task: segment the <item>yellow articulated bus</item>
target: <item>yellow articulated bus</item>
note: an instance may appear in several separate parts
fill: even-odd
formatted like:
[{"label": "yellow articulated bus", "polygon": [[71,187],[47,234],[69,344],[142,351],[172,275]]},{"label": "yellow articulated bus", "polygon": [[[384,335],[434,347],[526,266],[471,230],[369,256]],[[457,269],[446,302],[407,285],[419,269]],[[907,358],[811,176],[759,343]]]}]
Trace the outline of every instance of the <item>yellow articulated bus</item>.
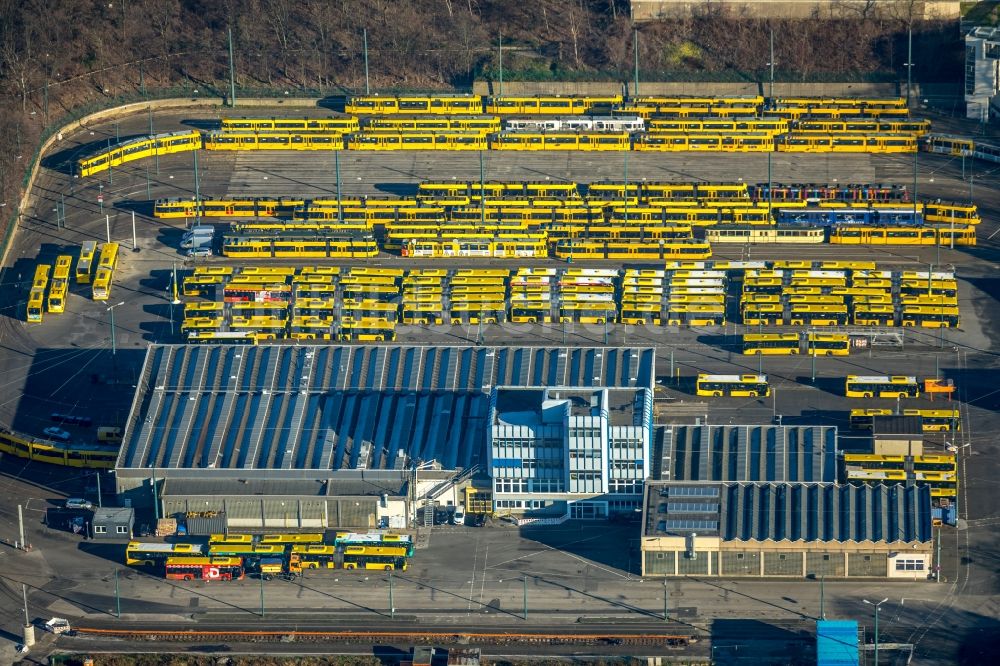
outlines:
[{"label": "yellow articulated bus", "polygon": [[721,326],[726,324],[725,307],[721,304],[667,304],[667,325],[704,326]]},{"label": "yellow articulated bus", "polygon": [[93,271],[93,264],[97,248],[97,241],[84,241],[81,246],[80,256],[77,262],[75,274],[75,279],[77,284],[90,284]]},{"label": "yellow articulated bus", "polygon": [[190,343],[209,344],[244,344],[257,345],[262,336],[258,333],[254,331],[192,331],[188,333],[187,340]]},{"label": "yellow articulated bus", "polygon": [[766,334],[744,334],[742,338],[743,355],[795,355],[800,353],[800,336],[796,333],[768,333]]},{"label": "yellow articulated bus", "polygon": [[441,300],[436,301],[414,302],[403,301],[402,310],[402,322],[406,324],[423,325],[440,324],[444,323],[444,307]]},{"label": "yellow articulated bus", "polygon": [[698,374],[696,381],[696,395],[706,397],[765,397],[770,395],[770,389],[766,375],[753,374],[733,375]]},{"label": "yellow articulated bus", "polygon": [[101,247],[97,269],[92,284],[92,299],[96,301],[107,301],[110,297],[111,288],[119,254],[119,243],[103,243]]},{"label": "yellow articulated bus", "polygon": [[559,322],[571,322],[597,324],[603,324],[616,319],[617,311],[617,304],[612,300],[601,301],[595,300],[593,301],[582,301],[564,302],[559,307]]},{"label": "yellow articulated bus", "polygon": [[789,311],[789,320],[791,325],[836,326],[842,326],[848,324],[848,309],[846,305],[826,304],[797,304],[791,304]]},{"label": "yellow articulated bus", "polygon": [[944,328],[957,328],[960,324],[959,308],[955,306],[933,305],[914,305],[904,304],[900,318],[901,325],[905,327]]},{"label": "yellow articulated bus", "polygon": [[623,302],[621,306],[621,311],[618,320],[619,323],[631,325],[660,325],[662,322],[662,309],[659,302],[652,303],[632,302]]},{"label": "yellow articulated bus", "polygon": [[848,375],[845,381],[845,396],[849,398],[916,398],[920,396],[919,384],[914,376],[868,376]]},{"label": "yellow articulated bus", "polygon": [[923,432],[956,431],[961,430],[961,415],[959,410],[955,409],[904,409],[904,416],[920,416],[922,428]]},{"label": "yellow articulated bus", "polygon": [[52,268],[50,265],[43,264],[36,266],[32,285],[30,289],[26,312],[26,320],[30,323],[41,323],[46,307],[45,298],[47,289]]},{"label": "yellow articulated bus", "polygon": [[856,304],[853,311],[852,317],[854,325],[865,326],[874,326],[891,327],[896,325],[895,306],[888,304],[864,303],[866,304]]},{"label": "yellow articulated bus", "polygon": [[395,322],[388,322],[378,319],[363,318],[356,320],[345,317],[341,324],[337,340],[346,341],[364,341],[368,342],[393,341],[395,337]]},{"label": "yellow articulated bus", "polygon": [[260,537],[259,543],[264,544],[322,544],[324,539],[324,533],[291,533],[287,534],[266,534]]},{"label": "yellow articulated bus", "polygon": [[838,355],[850,355],[850,336],[846,334],[822,333],[808,333],[806,340],[806,347],[809,354],[817,356]]},{"label": "yellow articulated bus", "polygon": [[505,321],[507,317],[506,310],[506,304],[504,300],[499,300],[472,302],[457,302],[453,300],[449,311],[450,323],[454,325],[467,324],[495,324]]},{"label": "yellow articulated bus", "polygon": [[[348,99],[345,105],[345,113],[349,115],[376,116],[401,115],[481,115],[484,110],[482,97],[475,95],[458,94],[429,96],[421,95],[375,95],[353,96]],[[488,109],[485,113],[494,113]]]},{"label": "yellow articulated bus", "polygon": [[65,307],[72,265],[72,257],[68,255],[61,255],[57,257],[53,273],[53,277],[50,288],[47,303],[47,311],[50,313],[61,313],[65,311]]},{"label": "yellow articulated bus", "polygon": [[332,339],[332,320],[313,315],[296,315],[292,317],[289,326],[289,338],[296,340],[328,340]]}]

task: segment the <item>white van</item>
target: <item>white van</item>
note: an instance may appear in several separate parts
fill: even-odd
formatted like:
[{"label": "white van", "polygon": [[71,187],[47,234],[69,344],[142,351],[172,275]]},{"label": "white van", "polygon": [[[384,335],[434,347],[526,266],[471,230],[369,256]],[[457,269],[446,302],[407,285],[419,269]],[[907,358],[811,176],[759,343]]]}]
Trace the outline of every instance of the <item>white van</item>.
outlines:
[{"label": "white van", "polygon": [[215,232],[213,227],[195,227],[189,232],[185,233],[181,240],[180,245],[181,249],[188,249],[206,244],[211,244],[214,239]]},{"label": "white van", "polygon": [[464,505],[459,504],[452,515],[452,523],[455,525],[464,525],[465,521],[465,514]]}]

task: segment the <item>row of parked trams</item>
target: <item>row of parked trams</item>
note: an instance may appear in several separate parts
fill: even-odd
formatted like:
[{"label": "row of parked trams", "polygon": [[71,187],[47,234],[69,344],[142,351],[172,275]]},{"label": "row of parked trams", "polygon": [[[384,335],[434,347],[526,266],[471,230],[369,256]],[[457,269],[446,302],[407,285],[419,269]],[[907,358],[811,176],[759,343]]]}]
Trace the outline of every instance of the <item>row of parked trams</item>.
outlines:
[{"label": "row of parked trams", "polygon": [[170,542],[154,542],[132,541],[126,545],[125,563],[175,580],[238,580],[249,574],[268,580],[277,577],[294,577],[309,569],[330,569],[396,571],[405,571],[414,552],[414,542],[409,534],[371,531],[362,533],[338,532],[330,539],[323,533],[292,533],[259,535],[243,534],[214,534],[205,539],[187,539]]},{"label": "row of parked trams", "polygon": [[348,99],[344,116],[323,118],[224,118],[216,130],[179,132],[130,138],[78,161],[79,175],[88,176],[144,157],[194,150],[475,150],[694,151],[748,152],[753,151],[890,153],[929,148],[930,121],[910,117],[904,99],[717,97],[642,97],[626,100],[619,96],[517,97],[453,96],[367,96]]},{"label": "row of parked trams", "polygon": [[802,185],[749,185],[745,183],[701,183],[603,182],[586,185],[563,182],[422,182],[413,196],[312,199],[279,198],[207,199],[163,199],[153,202],[152,215],[162,219],[231,220],[220,235],[219,253],[231,258],[371,258],[383,251],[411,257],[444,258],[545,258],[631,261],[710,258],[714,243],[767,243],[881,245],[975,245],[979,213],[974,203],[911,202],[905,187],[856,184]]}]

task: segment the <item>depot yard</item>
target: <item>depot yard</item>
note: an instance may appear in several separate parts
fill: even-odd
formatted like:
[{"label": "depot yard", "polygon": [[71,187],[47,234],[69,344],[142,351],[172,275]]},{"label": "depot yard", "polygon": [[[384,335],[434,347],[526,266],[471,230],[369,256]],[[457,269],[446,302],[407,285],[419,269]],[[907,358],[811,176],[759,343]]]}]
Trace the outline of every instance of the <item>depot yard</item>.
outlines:
[{"label": "depot yard", "polygon": [[[34,184],[34,209],[25,211],[3,270],[3,345],[0,362],[10,397],[0,405],[0,422],[28,437],[42,438],[54,412],[89,416],[93,425],[120,426],[127,421],[149,343],[184,344],[198,316],[213,319],[217,293],[185,294],[183,285],[199,271],[245,273],[248,267],[283,267],[289,292],[296,287],[292,272],[311,265],[335,287],[329,305],[280,311],[280,341],[251,327],[259,344],[365,343],[394,337],[397,344],[438,346],[615,346],[655,348],[656,422],[730,424],[837,425],[847,450],[867,433],[851,426],[851,410],[876,407],[900,415],[904,410],[957,409],[962,429],[932,433],[927,440],[942,453],[957,452],[960,512],[969,527],[994,519],[1000,508],[986,481],[996,473],[997,402],[992,374],[996,371],[996,233],[999,207],[993,172],[953,156],[919,153],[917,179],[920,200],[966,201],[973,189],[980,216],[977,246],[951,245],[712,244],[710,262],[773,262],[727,271],[721,305],[708,316],[671,316],[670,300],[661,295],[653,315],[622,321],[630,302],[614,296],[605,316],[580,316],[552,286],[548,315],[515,319],[513,286],[492,301],[455,301],[455,271],[505,271],[508,286],[520,269],[562,281],[591,269],[614,269],[613,285],[624,292],[624,263],[658,271],[683,258],[593,261],[582,252],[512,258],[403,256],[380,248],[365,258],[188,258],[179,243],[193,217],[156,218],[153,201],[165,199],[275,197],[310,199],[413,197],[420,182],[528,181],[546,183],[651,182],[759,184],[768,183],[879,184],[913,188],[915,157],[905,153],[855,153],[529,152],[343,151],[339,153],[202,151],[158,156],[78,179],[70,171],[76,159],[100,150],[110,140],[149,132],[182,131],[211,114],[192,110],[127,117],[63,137]],[[518,616],[525,601],[521,578],[532,575],[531,598],[560,595],[547,612],[645,617],[658,612],[659,596],[633,579],[639,572],[638,549],[615,547],[605,527],[571,523],[550,531],[522,529],[517,546],[508,541],[515,528],[498,523],[471,536],[458,527],[435,532],[400,578],[400,608],[431,609],[446,595],[448,611]],[[843,269],[851,280],[870,270],[889,271],[895,287],[885,292],[896,312],[904,271],[922,279],[956,278],[957,326],[932,326],[902,327],[902,320],[881,321],[877,334],[858,335],[855,306],[833,321],[743,325],[749,270],[824,270],[820,262],[875,262],[873,267]],[[907,583],[905,593],[923,600],[900,612],[883,634],[902,642],[923,639],[942,599],[971,608],[996,589],[993,574],[968,562],[971,553],[995,553],[995,539],[977,529],[944,529],[939,574],[948,587]],[[40,325],[23,321],[37,264],[77,255],[82,242],[119,242],[119,255],[108,300],[92,301],[92,286],[70,283],[63,313],[46,312]],[[675,617],[744,617],[762,612],[767,583],[740,582],[751,600],[734,608],[727,590],[671,581]],[[884,375],[953,380],[954,394],[902,399],[854,399],[843,396],[848,375]],[[360,326],[356,332],[322,319],[371,318],[378,307],[363,301],[351,312],[344,278],[352,273],[392,274],[392,327]],[[770,394],[718,398],[698,395],[695,378],[699,375],[767,375]],[[125,612],[139,613],[157,594],[181,589],[181,603],[163,603],[162,612],[176,612],[188,598],[184,589],[136,575],[124,583]],[[803,333],[796,355],[744,355],[744,335],[787,332]],[[350,585],[350,605],[385,607],[386,580],[360,581],[342,573],[337,585]],[[844,582],[827,591],[828,603],[843,616],[860,616],[866,582]],[[815,615],[816,585],[802,584],[772,617]],[[805,333],[855,334],[848,355],[816,355]],[[219,590],[215,618],[225,615],[225,604],[244,605],[257,591],[247,580]],[[274,317],[252,297],[245,315],[225,305],[224,322],[206,329],[237,332],[235,317]],[[416,285],[420,271],[444,290],[428,301],[413,287],[407,320],[407,280]],[[93,427],[59,424],[74,442],[98,445]],[[254,117],[289,115],[289,109],[255,109]],[[634,537],[634,529],[614,527],[620,543]],[[287,608],[310,607],[281,590]],[[308,596],[307,578],[322,572],[296,582],[298,598]],[[580,613],[563,610],[563,598],[582,605]],[[84,582],[88,594],[99,594],[101,582]],[[300,317],[320,317],[320,326],[310,326]],[[669,293],[670,274],[658,277]],[[49,555],[54,566],[68,555]],[[295,115],[328,115],[299,109]]]}]

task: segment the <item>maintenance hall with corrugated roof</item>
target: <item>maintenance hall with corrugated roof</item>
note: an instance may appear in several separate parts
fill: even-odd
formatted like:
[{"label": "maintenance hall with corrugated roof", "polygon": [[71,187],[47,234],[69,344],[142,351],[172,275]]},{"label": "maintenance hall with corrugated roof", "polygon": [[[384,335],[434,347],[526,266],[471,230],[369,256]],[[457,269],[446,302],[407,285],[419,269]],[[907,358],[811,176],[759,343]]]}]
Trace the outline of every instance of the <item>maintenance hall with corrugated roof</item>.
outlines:
[{"label": "maintenance hall with corrugated roof", "polygon": [[651,348],[379,346],[305,346],[153,345],[147,350],[116,468],[117,491],[136,506],[162,505],[164,512],[226,512],[233,527],[279,527],[377,525],[414,515],[415,501],[429,493],[444,494],[456,478],[487,471],[491,397],[496,387],[564,387],[584,390],[633,389],[652,390],[655,351]]},{"label": "maintenance hall with corrugated roof", "polygon": [[651,481],[646,484],[641,543],[643,576],[748,576],[929,579],[933,551],[931,488],[922,486],[816,483]]}]

